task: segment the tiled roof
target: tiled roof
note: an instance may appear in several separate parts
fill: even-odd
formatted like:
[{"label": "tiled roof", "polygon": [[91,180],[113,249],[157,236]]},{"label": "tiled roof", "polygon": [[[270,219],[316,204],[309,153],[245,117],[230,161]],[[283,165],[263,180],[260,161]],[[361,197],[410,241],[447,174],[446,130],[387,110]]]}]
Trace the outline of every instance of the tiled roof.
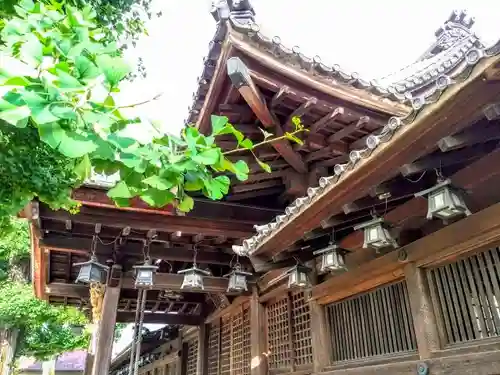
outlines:
[{"label": "tiled roof", "polygon": [[228,30],[228,25],[248,42],[271,54],[278,60],[299,70],[305,71],[333,85],[343,85],[362,90],[382,99],[400,103],[410,103],[415,92],[423,89],[427,86],[433,86],[437,77],[451,72],[469,48],[484,47],[476,36],[470,32],[470,28],[474,22],[464,11],[453,12],[447,21],[436,33],[436,41],[419,60],[399,71],[377,80],[362,78],[358,73],[347,71],[338,65],[325,65],[319,56],[310,57],[301,53],[298,46],[288,47],[283,44],[279,36],[267,36],[260,31],[260,27],[255,21],[255,13],[250,0],[219,0],[213,4],[212,14],[217,22],[216,31],[212,40],[209,45],[209,52],[205,58],[202,73],[198,78],[198,87],[193,96],[193,104],[188,108],[189,113],[186,123],[193,123],[197,121],[199,114],[207,95]]},{"label": "tiled roof", "polygon": [[[55,366],[55,371],[76,372],[80,372],[84,371],[85,367],[85,363],[87,355],[87,351],[75,351],[62,354],[57,358]],[[25,359],[20,362],[19,370],[24,371],[42,371],[42,362],[32,360],[28,359]]]},{"label": "tiled roof", "polygon": [[500,41],[491,47],[486,49],[483,45],[474,44],[470,45],[470,41],[459,39],[449,47],[450,64],[447,68],[447,73],[438,72],[434,77],[432,85],[427,85],[426,89],[411,99],[412,107],[411,113],[402,118],[392,117],[379,133],[370,135],[366,141],[366,146],[362,149],[350,151],[348,163],[334,165],[334,176],[322,177],[319,181],[319,187],[309,187],[306,196],[297,199],[285,209],[285,213],[278,216],[269,224],[255,227],[257,234],[250,238],[243,241],[243,246],[233,245],[233,250],[240,255],[252,255],[265,241],[289,222],[308,208],[313,203],[325,194],[334,189],[337,181],[343,177],[344,173],[356,167],[360,160],[368,158],[379,145],[389,141],[395,133],[415,120],[416,116],[425,106],[437,102],[442,94],[449,86],[467,79],[474,66],[485,57],[500,54]]}]

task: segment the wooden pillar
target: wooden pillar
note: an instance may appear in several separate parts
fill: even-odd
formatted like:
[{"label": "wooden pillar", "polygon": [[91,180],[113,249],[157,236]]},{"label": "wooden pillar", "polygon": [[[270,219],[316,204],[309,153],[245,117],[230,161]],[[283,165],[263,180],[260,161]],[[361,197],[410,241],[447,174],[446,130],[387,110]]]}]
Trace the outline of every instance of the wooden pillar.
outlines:
[{"label": "wooden pillar", "polygon": [[[331,364],[331,341],[329,337],[329,328],[326,319],[325,307],[321,305],[315,300],[309,300],[311,334],[313,361],[313,372],[315,373],[320,372],[327,366]],[[307,265],[313,269],[310,276],[312,285],[317,285],[317,278],[316,265],[315,261],[312,261]],[[308,292],[306,292],[304,297],[309,298]]]},{"label": "wooden pillar", "polygon": [[199,327],[198,332],[198,347],[197,370],[197,375],[207,375],[208,371],[208,331],[206,323],[202,323]]},{"label": "wooden pillar", "polygon": [[111,361],[112,349],[114,338],[114,333],[116,322],[116,317],[117,311],[121,288],[118,286],[114,287],[108,286],[105,291],[102,310],[102,314],[98,329],[98,335],[97,346],[94,357],[94,361],[92,373],[94,375],[101,375],[108,374]]},{"label": "wooden pillar", "polygon": [[250,335],[251,349],[251,375],[266,375],[268,366],[267,359],[266,329],[265,313],[264,306],[259,301],[258,291],[254,287],[250,302],[250,323],[251,331]]},{"label": "wooden pillar", "polygon": [[429,289],[426,272],[414,264],[412,263],[406,265],[404,270],[410,302],[412,312],[416,338],[420,359],[426,359],[430,358],[432,352],[441,349],[441,345],[438,332],[437,325]]},{"label": "wooden pillar", "polygon": [[180,375],[186,375],[187,373],[187,368],[188,352],[189,348],[187,342],[182,342],[181,349],[180,365],[178,369],[180,371],[176,372]]}]

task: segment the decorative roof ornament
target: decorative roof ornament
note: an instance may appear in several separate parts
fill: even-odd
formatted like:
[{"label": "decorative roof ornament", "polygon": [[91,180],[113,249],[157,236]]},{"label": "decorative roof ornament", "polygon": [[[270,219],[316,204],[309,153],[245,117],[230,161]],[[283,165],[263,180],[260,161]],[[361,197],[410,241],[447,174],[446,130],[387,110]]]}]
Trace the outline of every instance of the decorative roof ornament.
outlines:
[{"label": "decorative roof ornament", "polygon": [[471,29],[476,20],[472,17],[469,17],[465,10],[454,10],[443,26],[438,29],[435,33],[437,40],[435,47],[431,53],[433,55],[449,48],[452,46],[458,41],[473,35]]},{"label": "decorative roof ornament", "polygon": [[226,21],[229,19],[235,20],[239,23],[251,23],[255,22],[255,12],[250,0],[215,0],[212,4],[211,14],[217,22]]}]

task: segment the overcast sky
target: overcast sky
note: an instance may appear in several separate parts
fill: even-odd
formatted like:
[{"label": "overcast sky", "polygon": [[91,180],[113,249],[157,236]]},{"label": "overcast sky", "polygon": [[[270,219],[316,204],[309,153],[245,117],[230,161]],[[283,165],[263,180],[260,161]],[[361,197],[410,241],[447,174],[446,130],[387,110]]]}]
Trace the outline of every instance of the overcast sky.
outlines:
[{"label": "overcast sky", "polygon": [[[380,77],[411,63],[423,53],[434,40],[434,32],[448,17],[453,9],[466,9],[475,19],[474,31],[487,43],[492,43],[500,37],[498,18],[500,11],[500,0],[422,0],[418,1],[374,0],[253,0],[257,20],[263,32],[270,36],[280,35],[282,43],[290,47],[297,45],[308,56],[319,55],[324,63],[340,65],[343,69],[359,73],[362,77],[370,79]],[[135,109],[137,113],[162,121],[165,131],[176,132],[183,126],[202,67],[202,63],[215,29],[215,23],[209,12],[211,0],[153,0],[155,11],[162,10],[163,16],[148,22],[149,36],[142,39],[135,50],[128,55],[131,60],[141,55],[148,70],[148,78],[130,83],[123,87],[119,103],[124,104],[139,102],[163,92],[161,99]],[[119,351],[130,339],[130,333],[126,331],[115,350]]]}]

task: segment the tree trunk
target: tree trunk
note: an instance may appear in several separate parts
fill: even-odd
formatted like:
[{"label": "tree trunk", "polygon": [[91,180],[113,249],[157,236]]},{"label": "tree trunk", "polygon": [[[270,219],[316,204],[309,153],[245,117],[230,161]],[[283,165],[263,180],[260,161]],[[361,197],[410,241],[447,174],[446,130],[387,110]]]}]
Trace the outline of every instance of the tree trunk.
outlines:
[{"label": "tree trunk", "polygon": [[15,329],[7,329],[1,331],[1,341],[0,343],[1,347],[0,351],[1,359],[1,367],[0,367],[2,375],[11,375],[13,368],[14,364],[14,360],[17,344],[19,334],[19,330]]}]

